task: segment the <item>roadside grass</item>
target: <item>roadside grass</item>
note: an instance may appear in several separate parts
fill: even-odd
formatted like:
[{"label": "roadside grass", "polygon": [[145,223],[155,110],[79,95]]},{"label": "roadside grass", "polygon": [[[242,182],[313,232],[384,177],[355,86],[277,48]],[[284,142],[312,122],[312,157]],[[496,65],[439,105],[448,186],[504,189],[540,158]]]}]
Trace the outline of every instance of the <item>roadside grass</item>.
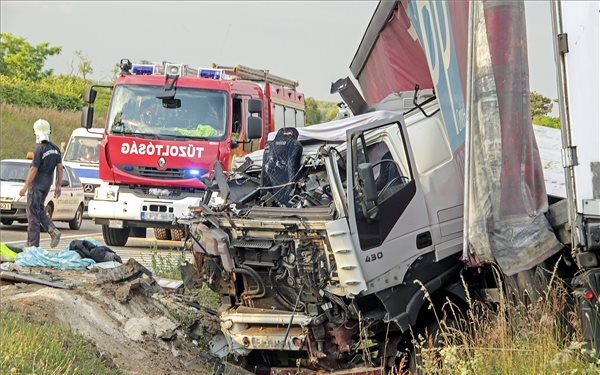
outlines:
[{"label": "roadside grass", "polygon": [[[584,348],[583,337],[578,319],[573,312],[567,309],[569,296],[564,286],[555,281],[541,293],[541,298],[528,305],[502,296],[496,306],[490,307],[471,301],[467,319],[462,319],[453,307],[446,310],[450,320],[443,320],[441,316],[437,316],[438,329],[435,339],[418,336],[414,339],[420,372],[427,374],[441,375],[470,374],[502,375],[577,374],[600,374],[600,360],[593,358]],[[391,374],[409,374],[406,369],[398,369]],[[429,298],[430,307],[435,311],[434,306]],[[448,301],[446,307],[450,306]]]},{"label": "roadside grass", "polygon": [[[61,111],[53,109],[43,108],[23,107],[11,104],[4,103],[0,103],[0,159],[15,158],[25,158],[28,151],[33,151],[35,144],[35,139],[32,127],[34,122],[39,118],[43,118],[49,121],[51,125],[51,141],[60,147],[64,143],[65,147],[73,130],[81,126],[81,111]],[[106,117],[99,115],[94,122],[94,127],[102,127]]]},{"label": "roadside grass", "polygon": [[0,336],[2,343],[0,347],[0,374],[41,374],[82,375],[123,374],[122,370],[110,366],[103,362],[100,355],[95,347],[89,340],[67,328],[59,325],[29,321],[25,316],[9,308],[3,308],[0,315]]}]

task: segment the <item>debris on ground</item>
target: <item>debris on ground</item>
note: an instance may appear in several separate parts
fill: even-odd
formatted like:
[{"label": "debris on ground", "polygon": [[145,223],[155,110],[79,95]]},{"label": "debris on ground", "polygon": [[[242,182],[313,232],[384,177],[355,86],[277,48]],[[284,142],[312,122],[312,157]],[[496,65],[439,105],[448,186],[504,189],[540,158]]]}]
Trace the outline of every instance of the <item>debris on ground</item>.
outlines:
[{"label": "debris on ground", "polygon": [[[32,321],[59,324],[68,326],[91,340],[107,363],[112,363],[120,368],[127,374],[167,374],[215,374],[217,363],[212,363],[201,344],[206,343],[220,329],[215,315],[184,302],[185,298],[171,289],[165,291],[148,270],[132,258],[121,266],[110,268],[97,268],[81,271],[36,267],[19,267],[13,264],[3,263],[0,284],[0,297],[4,308],[13,308]],[[202,323],[193,325],[179,321],[177,315],[190,317],[189,321]]]}]

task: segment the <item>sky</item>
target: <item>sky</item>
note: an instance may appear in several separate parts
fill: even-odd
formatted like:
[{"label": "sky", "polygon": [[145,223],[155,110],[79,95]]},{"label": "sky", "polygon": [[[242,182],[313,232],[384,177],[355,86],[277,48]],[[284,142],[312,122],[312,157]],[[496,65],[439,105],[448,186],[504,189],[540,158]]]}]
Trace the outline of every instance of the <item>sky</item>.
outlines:
[{"label": "sky", "polygon": [[[0,31],[25,38],[32,46],[45,42],[62,47],[61,55],[47,58],[45,69],[53,69],[55,73],[77,73],[77,59],[74,52],[79,51],[92,63],[93,73],[89,78],[101,81],[112,81],[114,66],[124,57],[132,60],[167,61],[186,64],[192,67],[209,67],[214,63],[231,66],[239,64],[259,69],[267,69],[273,74],[300,81],[298,89],[307,97],[336,102],[342,99],[336,94],[330,94],[331,83],[342,77],[352,76],[349,67],[351,62],[377,5],[378,1],[206,1],[43,1],[11,1],[1,0],[0,5]],[[553,59],[549,4],[547,0],[526,1],[526,7],[530,76],[530,89],[553,99],[557,97]]]}]

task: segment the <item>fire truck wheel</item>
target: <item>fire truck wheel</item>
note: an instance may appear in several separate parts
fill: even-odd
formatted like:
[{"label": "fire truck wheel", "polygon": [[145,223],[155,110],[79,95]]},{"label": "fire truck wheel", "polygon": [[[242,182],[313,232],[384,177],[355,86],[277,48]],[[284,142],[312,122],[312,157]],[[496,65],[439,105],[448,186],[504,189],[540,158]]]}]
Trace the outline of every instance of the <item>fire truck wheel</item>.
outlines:
[{"label": "fire truck wheel", "polygon": [[177,241],[182,241],[185,237],[185,230],[183,229],[171,229],[171,236],[172,240]]},{"label": "fire truck wheel", "polygon": [[154,228],[154,234],[156,239],[159,240],[169,240],[171,239],[171,235],[170,231],[166,228]]},{"label": "fire truck wheel", "polygon": [[102,226],[103,237],[106,244],[110,246],[124,246],[128,240],[129,234],[129,227],[121,228],[109,228],[107,224]]}]

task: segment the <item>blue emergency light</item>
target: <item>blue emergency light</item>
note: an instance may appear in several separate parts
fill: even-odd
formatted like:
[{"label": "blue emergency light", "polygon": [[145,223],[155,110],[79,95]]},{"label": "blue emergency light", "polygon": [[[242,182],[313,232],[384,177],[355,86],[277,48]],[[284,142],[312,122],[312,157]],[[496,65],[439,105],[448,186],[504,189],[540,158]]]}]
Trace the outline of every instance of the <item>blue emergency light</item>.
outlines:
[{"label": "blue emergency light", "polygon": [[145,64],[133,64],[132,66],[131,73],[135,75],[151,75],[155,74],[156,70],[156,66],[155,65]]},{"label": "blue emergency light", "polygon": [[198,71],[198,77],[205,78],[221,80],[223,74],[223,70],[221,69],[200,68]]},{"label": "blue emergency light", "polygon": [[187,169],[186,171],[185,169],[184,176],[186,178],[197,178],[202,176],[207,172],[201,169]]}]

